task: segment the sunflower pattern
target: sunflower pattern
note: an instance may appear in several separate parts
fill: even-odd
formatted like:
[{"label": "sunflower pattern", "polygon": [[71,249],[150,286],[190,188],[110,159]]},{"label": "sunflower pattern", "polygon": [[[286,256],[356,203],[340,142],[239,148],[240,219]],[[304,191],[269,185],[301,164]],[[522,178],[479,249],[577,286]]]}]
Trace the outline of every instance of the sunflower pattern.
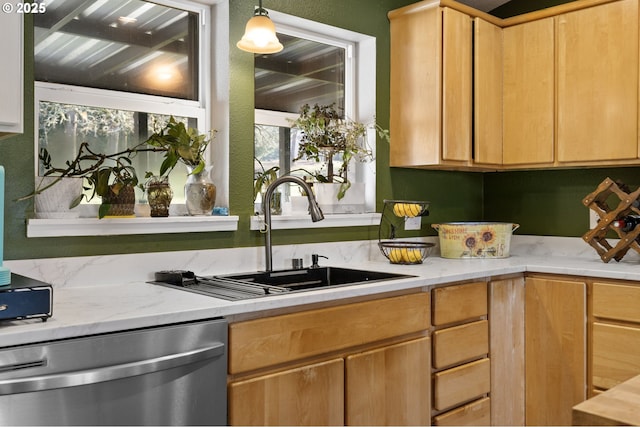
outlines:
[{"label": "sunflower pattern", "polygon": [[437,228],[440,234],[441,240],[441,253],[447,252],[443,257],[454,258],[499,258],[508,256],[510,233],[512,228],[512,224],[492,223],[494,224],[476,224],[470,227],[462,224],[451,223],[449,227],[445,228]]}]

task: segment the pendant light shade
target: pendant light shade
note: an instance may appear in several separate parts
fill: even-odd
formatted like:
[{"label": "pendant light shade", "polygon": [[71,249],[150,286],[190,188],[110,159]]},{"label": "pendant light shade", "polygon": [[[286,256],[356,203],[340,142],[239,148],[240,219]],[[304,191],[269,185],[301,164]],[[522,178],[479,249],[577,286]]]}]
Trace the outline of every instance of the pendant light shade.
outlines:
[{"label": "pendant light shade", "polygon": [[262,8],[262,1],[260,0],[259,7],[255,10],[254,15],[246,24],[245,32],[241,39],[237,44],[238,48],[245,51],[255,53],[267,54],[280,52],[283,48],[276,35],[274,24],[268,16],[268,12]]}]

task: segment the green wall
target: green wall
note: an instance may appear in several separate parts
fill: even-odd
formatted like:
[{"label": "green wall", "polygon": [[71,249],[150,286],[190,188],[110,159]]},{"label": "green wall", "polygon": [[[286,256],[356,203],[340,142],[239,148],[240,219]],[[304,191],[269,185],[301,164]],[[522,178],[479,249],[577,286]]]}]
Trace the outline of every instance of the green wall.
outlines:
[{"label": "green wall", "polygon": [[[263,237],[260,233],[249,230],[249,217],[253,209],[252,191],[253,155],[253,56],[235,48],[236,41],[240,38],[256,4],[255,0],[232,0],[230,4],[230,67],[231,71],[230,94],[230,213],[241,217],[238,232],[227,232],[63,238],[26,238],[26,219],[33,210],[32,201],[14,202],[16,198],[30,192],[34,186],[33,71],[33,23],[31,17],[25,16],[25,134],[0,140],[0,163],[6,170],[5,223],[5,259],[17,259],[203,249],[262,245]],[[482,216],[482,194],[483,178],[481,174],[393,169],[388,168],[388,147],[386,142],[378,142],[377,153],[378,212],[382,207],[382,200],[394,198],[428,200],[432,201],[432,216],[429,221],[477,219]],[[377,37],[377,120],[384,127],[388,127],[389,109],[389,23],[386,15],[388,11],[415,2],[411,0],[271,0],[264,5],[271,9],[371,35]],[[274,244],[370,239],[377,239],[377,227],[352,227],[346,228],[303,230],[278,230],[273,237]],[[432,233],[425,225],[423,233]]]},{"label": "green wall", "polygon": [[[511,221],[522,224],[517,234],[579,237],[589,230],[589,209],[582,204],[582,199],[593,191],[606,177],[621,181],[635,191],[640,185],[640,168],[629,167],[627,168],[604,168],[557,170],[525,171],[490,173],[484,175],[484,213],[485,219],[500,221]],[[615,197],[609,201],[614,206],[620,201]]]},{"label": "green wall", "polygon": [[[231,71],[230,94],[230,211],[241,218],[238,231],[228,232],[66,238],[26,238],[25,218],[34,210],[31,202],[13,202],[16,198],[31,191],[34,185],[33,110],[33,34],[31,17],[26,16],[25,45],[26,60],[25,75],[25,134],[0,141],[0,164],[5,167],[7,175],[5,211],[5,259],[16,259],[204,249],[263,245],[263,235],[249,229],[249,218],[253,209],[252,191],[253,155],[253,56],[234,48],[255,5],[255,0],[232,0],[230,4],[230,65]],[[634,189],[640,185],[639,168],[528,171],[485,173],[435,171],[389,168],[387,143],[378,141],[377,164],[378,211],[382,210],[382,199],[431,200],[431,214],[423,223],[422,234],[436,234],[426,224],[449,221],[480,220],[513,221],[521,224],[518,234],[580,236],[588,229],[588,211],[581,203],[582,198],[593,190],[606,177],[622,180]],[[389,109],[389,27],[386,11],[414,2],[412,0],[270,0],[266,6],[272,9],[375,36],[377,40],[377,119],[382,126],[388,127]],[[348,240],[376,239],[378,235],[376,226],[305,230],[279,230],[273,235],[274,244],[301,243]]]}]

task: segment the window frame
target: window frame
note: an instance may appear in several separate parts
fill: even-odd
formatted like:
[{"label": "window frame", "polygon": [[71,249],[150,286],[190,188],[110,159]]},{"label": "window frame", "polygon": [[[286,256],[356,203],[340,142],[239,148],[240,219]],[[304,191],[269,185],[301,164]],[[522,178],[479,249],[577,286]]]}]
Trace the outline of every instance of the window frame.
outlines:
[{"label": "window frame", "polygon": [[[200,38],[201,42],[199,47],[201,57],[199,73],[200,82],[199,87],[200,101],[179,100],[189,103],[199,103],[205,115],[198,126],[202,132],[213,128],[217,131],[215,141],[209,145],[207,162],[213,166],[212,177],[218,190],[216,206],[229,207],[229,131],[230,71],[228,66],[229,54],[229,0],[157,0],[164,5],[197,11],[200,15]],[[119,219],[117,224],[103,219],[87,218],[80,221],[29,218],[27,225],[27,237],[81,236],[166,233],[225,231],[237,230],[238,216],[191,217],[173,216],[161,219],[163,223],[158,227],[158,221],[147,221],[149,218]],[[36,111],[34,111],[34,147],[35,153],[34,176],[38,173],[38,116],[37,112],[39,91],[36,86],[34,97]],[[74,86],[67,94],[72,93],[76,96],[82,88]],[[138,94],[139,97],[150,97],[161,103],[164,98]],[[54,99],[53,102],[67,102],[67,100]],[[174,108],[175,104],[169,103],[167,107]],[[65,90],[59,86],[54,90]],[[173,98],[166,98],[173,102],[177,100]]]},{"label": "window frame", "polygon": [[[198,131],[205,133],[210,129],[218,130],[215,141],[210,144],[205,155],[209,165],[216,159],[224,159],[224,165],[220,169],[217,161],[213,179],[216,184],[220,182],[217,205],[228,207],[228,158],[226,154],[228,143],[228,134],[226,130],[226,124],[218,119],[216,123],[212,123],[212,117],[217,117],[218,104],[215,110],[212,105],[213,90],[211,82],[222,73],[216,68],[214,77],[212,63],[220,57],[218,50],[221,44],[216,37],[221,37],[220,30],[213,36],[211,29],[217,27],[222,16],[227,16],[225,25],[228,30],[228,2],[224,0],[197,2],[186,0],[157,0],[153,2],[166,6],[198,13],[200,22],[198,38],[199,39],[198,100],[190,100],[153,95],[117,91],[38,81],[34,81],[34,170],[37,177],[39,168],[39,101],[46,101],[95,107],[136,111],[160,114],[192,117],[196,119]],[[222,3],[226,5],[226,10],[221,10]],[[224,47],[224,52],[228,53],[228,47]],[[228,103],[225,111],[228,116]],[[224,133],[219,131],[225,127]],[[216,83],[216,90],[220,85]]]},{"label": "window frame", "polygon": [[[376,98],[376,37],[370,36],[269,9],[269,15],[275,24],[277,32],[346,48],[345,65],[345,113],[348,118],[367,124],[375,124]],[[356,182],[366,182],[365,207],[365,212],[376,212],[376,132],[370,131],[367,135],[367,143],[373,154],[373,160],[365,163],[359,162],[354,162]],[[291,127],[287,119],[296,119],[299,114],[291,113],[285,113],[268,110],[255,109],[254,115],[256,124],[260,124],[284,127]]]}]

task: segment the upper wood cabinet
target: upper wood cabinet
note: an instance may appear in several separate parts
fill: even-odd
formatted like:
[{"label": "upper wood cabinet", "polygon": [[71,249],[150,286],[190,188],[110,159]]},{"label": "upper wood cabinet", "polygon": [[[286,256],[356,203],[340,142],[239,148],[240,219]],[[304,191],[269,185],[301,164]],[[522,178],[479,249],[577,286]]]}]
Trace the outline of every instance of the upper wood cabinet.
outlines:
[{"label": "upper wood cabinet", "polygon": [[437,1],[427,1],[390,12],[391,50],[391,60],[390,131],[393,136],[390,151],[390,166],[416,167],[444,165],[457,166],[467,166],[471,159],[472,145],[471,136],[472,106],[472,21],[469,16],[452,9],[440,7]]},{"label": "upper wood cabinet", "polygon": [[554,159],[555,90],[554,85],[555,78],[554,37],[554,17],[530,22],[503,29],[504,51],[503,88],[503,165],[551,165]]},{"label": "upper wood cabinet", "polygon": [[574,2],[506,20],[497,19],[451,0],[425,0],[390,12],[391,44],[391,140],[390,166],[483,170],[640,164],[639,51],[638,0],[595,0],[588,2]]},{"label": "upper wood cabinet", "polygon": [[477,17],[474,20],[474,88],[473,105],[474,117],[473,124],[474,154],[473,159],[475,163],[485,165],[501,165],[503,161],[503,107],[502,103],[503,77],[503,35],[502,28]]},{"label": "upper wood cabinet", "polygon": [[0,97],[0,137],[23,132],[23,15],[16,13],[0,13],[0,35],[4,43],[2,64],[0,64]]},{"label": "upper wood cabinet", "polygon": [[638,159],[638,0],[622,0],[557,16],[557,144],[558,162],[595,162]]}]

